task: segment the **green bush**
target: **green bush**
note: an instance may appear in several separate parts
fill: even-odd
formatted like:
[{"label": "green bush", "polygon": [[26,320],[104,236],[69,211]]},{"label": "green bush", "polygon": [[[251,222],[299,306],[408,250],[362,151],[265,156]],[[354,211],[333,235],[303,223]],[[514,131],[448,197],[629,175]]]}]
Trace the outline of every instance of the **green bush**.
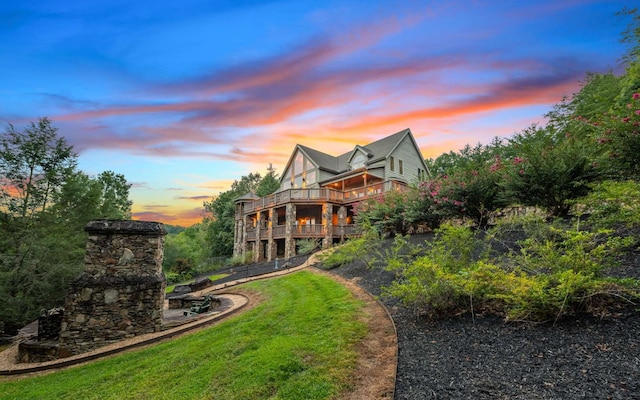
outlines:
[{"label": "green bush", "polygon": [[380,241],[373,230],[365,233],[362,237],[350,239],[340,245],[321,255],[320,260],[323,269],[332,269],[340,266],[358,261],[368,262],[373,256],[376,245]]},{"label": "green bush", "polygon": [[[562,230],[555,227],[530,229],[536,234],[519,242],[520,250],[503,259],[492,258],[489,250],[499,235],[489,234],[482,236],[462,226],[444,225],[426,249],[426,254],[409,262],[388,262],[388,268],[394,271],[399,278],[383,290],[384,295],[395,297],[420,312],[434,317],[471,312],[489,312],[504,316],[508,320],[531,321],[554,321],[564,316],[583,310],[594,312],[611,301],[629,300],[639,297],[639,282],[632,279],[616,279],[604,277],[602,271],[615,265],[617,254],[631,243],[632,239],[615,236],[608,231],[587,232],[576,230]],[[530,219],[525,221],[525,225],[533,224]]]},{"label": "green bush", "polygon": [[633,181],[615,182],[617,181],[605,181],[592,186],[592,191],[586,196],[576,200],[574,204],[585,213],[589,214],[588,222],[600,227],[609,228],[622,225],[628,227],[636,226],[640,225],[640,184]]},{"label": "green bush", "polygon": [[296,241],[297,247],[297,253],[303,255],[308,254],[314,251],[319,248],[319,244],[317,240],[313,239],[304,239]]},{"label": "green bush", "polygon": [[230,258],[227,260],[227,264],[231,266],[238,266],[253,263],[254,257],[254,253],[253,251],[249,251],[244,253],[244,255],[235,256]]}]

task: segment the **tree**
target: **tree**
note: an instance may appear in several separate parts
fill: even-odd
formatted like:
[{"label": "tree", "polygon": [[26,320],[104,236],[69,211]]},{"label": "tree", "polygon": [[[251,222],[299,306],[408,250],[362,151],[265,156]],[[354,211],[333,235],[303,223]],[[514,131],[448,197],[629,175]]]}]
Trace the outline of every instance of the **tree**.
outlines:
[{"label": "tree", "polygon": [[14,126],[10,124],[4,136],[0,137],[0,178],[2,183],[0,193],[0,209],[11,216],[16,217],[32,217],[38,212],[45,211],[47,207],[51,205],[52,196],[60,189],[69,173],[75,169],[77,162],[77,156],[63,138],[57,138],[57,128],[53,127],[50,120],[46,118],[40,118],[37,124],[32,123],[21,132],[17,131]]},{"label": "tree", "polygon": [[76,170],[77,155],[63,137],[58,137],[57,130],[47,118],[41,118],[37,124],[32,123],[22,131],[18,131],[11,124],[0,138],[0,305],[0,331],[11,333],[36,317],[40,310],[63,305],[69,282],[82,270],[86,235],[83,229],[89,220],[97,218],[129,218],[131,203],[128,199],[129,187],[124,176],[107,171],[94,178]]},{"label": "tree", "polygon": [[505,164],[508,176],[505,185],[511,196],[523,205],[544,207],[552,216],[566,217],[571,207],[570,201],[587,194],[590,190],[589,184],[599,179],[601,175],[591,142],[575,137],[570,134],[555,130],[553,126],[541,128],[534,126],[515,136],[510,140],[511,149],[516,155]]},{"label": "tree", "polygon": [[204,208],[208,212],[212,215],[203,221],[207,226],[207,241],[211,257],[230,257],[233,253],[233,248],[235,217],[235,200],[244,195],[251,192],[261,196],[265,196],[274,192],[279,188],[279,184],[275,170],[270,166],[267,174],[264,178],[258,173],[251,173],[243,177],[239,180],[234,181],[229,190],[221,193],[210,202],[204,202]]},{"label": "tree", "polygon": [[270,163],[267,174],[261,179],[256,189],[256,195],[260,197],[264,197],[269,195],[273,193],[278,189],[280,185],[278,177],[274,168]]}]

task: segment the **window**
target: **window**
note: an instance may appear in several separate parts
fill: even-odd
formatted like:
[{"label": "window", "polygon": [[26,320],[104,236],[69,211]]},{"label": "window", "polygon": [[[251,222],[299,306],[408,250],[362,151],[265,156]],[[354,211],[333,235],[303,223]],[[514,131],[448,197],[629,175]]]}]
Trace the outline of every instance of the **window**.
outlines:
[{"label": "window", "polygon": [[399,172],[400,176],[401,175],[405,174],[403,172],[403,162],[402,160],[398,160]]},{"label": "window", "polygon": [[393,156],[391,156],[390,159],[390,169],[391,171],[395,171],[395,161]]},{"label": "window", "polygon": [[355,155],[352,160],[351,165],[353,170],[361,168],[365,166],[365,157],[362,153],[358,153],[360,154]]},{"label": "window", "polygon": [[303,164],[304,158],[302,154],[303,153],[298,152],[294,160],[294,175],[298,175],[303,173]]},{"label": "window", "polygon": [[315,184],[317,180],[316,177],[317,177],[315,168],[311,170],[307,170],[306,175],[306,181],[308,185],[310,185]]}]

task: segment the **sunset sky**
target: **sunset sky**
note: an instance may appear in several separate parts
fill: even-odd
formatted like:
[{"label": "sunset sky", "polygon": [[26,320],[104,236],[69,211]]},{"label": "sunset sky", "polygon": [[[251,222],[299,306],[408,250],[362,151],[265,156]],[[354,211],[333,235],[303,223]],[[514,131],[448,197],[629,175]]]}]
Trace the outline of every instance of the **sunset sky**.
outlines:
[{"label": "sunset sky", "polygon": [[251,171],[264,173],[270,163],[281,173],[296,142],[336,155],[409,127],[427,159],[477,142],[488,143],[494,136],[507,137],[542,119],[555,103],[578,90],[587,72],[622,71],[620,59],[626,49],[618,42],[628,20],[615,14],[636,1],[543,0],[527,1],[363,1],[158,0],[152,1],[93,0],[89,1],[29,0],[0,2],[0,121],[3,133],[9,122],[20,128],[47,115],[79,154],[79,168],[92,175],[108,170],[123,174],[131,185],[134,218],[186,226],[202,220],[202,204]]}]

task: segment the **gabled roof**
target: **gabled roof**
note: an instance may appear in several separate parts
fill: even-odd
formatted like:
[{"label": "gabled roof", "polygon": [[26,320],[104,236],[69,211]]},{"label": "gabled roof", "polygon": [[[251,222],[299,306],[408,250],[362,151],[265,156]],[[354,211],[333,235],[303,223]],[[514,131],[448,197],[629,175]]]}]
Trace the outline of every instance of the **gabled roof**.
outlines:
[{"label": "gabled roof", "polygon": [[318,168],[323,169],[336,173],[338,172],[338,165],[336,157],[330,155],[308,147],[298,144],[297,147],[301,149]]},{"label": "gabled roof", "polygon": [[[367,163],[373,163],[387,158],[404,139],[408,134],[419,153],[419,148],[413,137],[409,128],[403,130],[374,142],[363,146],[356,145],[354,149],[348,152],[336,157],[314,149],[298,144],[292,153],[290,158],[285,167],[284,172],[288,169],[293,160],[296,150],[300,150],[319,168],[334,174],[341,174],[350,171],[350,161],[354,154],[359,150],[364,152],[368,157]],[[284,175],[283,173],[280,180],[282,182]]]}]

